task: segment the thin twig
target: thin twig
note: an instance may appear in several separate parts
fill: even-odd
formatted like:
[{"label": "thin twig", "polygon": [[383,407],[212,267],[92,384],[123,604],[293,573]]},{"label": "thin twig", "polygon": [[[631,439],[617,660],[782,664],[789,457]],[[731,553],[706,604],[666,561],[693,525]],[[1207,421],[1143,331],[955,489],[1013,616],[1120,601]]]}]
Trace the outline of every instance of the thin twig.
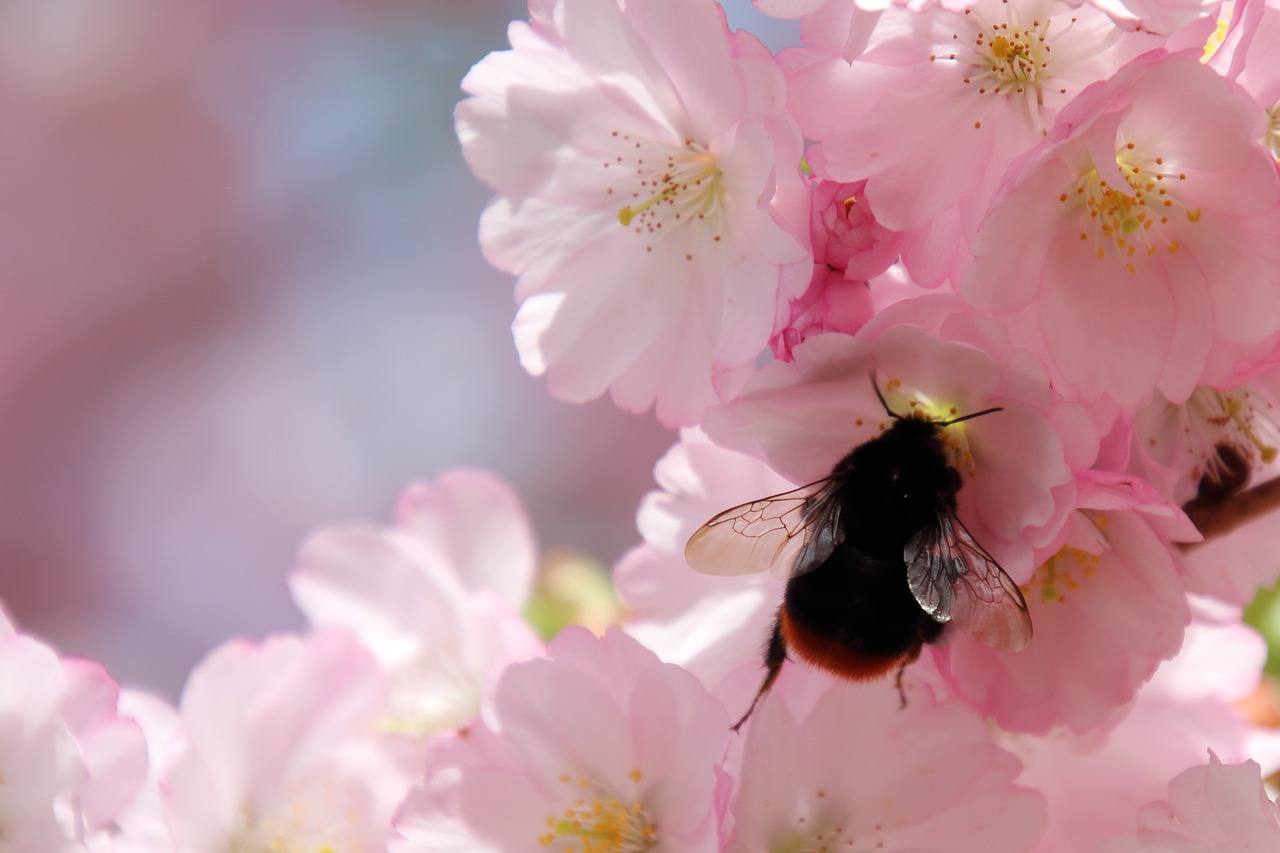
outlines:
[{"label": "thin twig", "polygon": [[1184,551],[1189,551],[1215,538],[1223,536],[1239,527],[1272,511],[1280,508],[1280,478],[1276,478],[1249,489],[1240,492],[1218,504],[1208,506],[1200,505],[1193,501],[1184,506],[1184,510],[1204,538],[1202,542],[1182,543],[1179,547]]}]

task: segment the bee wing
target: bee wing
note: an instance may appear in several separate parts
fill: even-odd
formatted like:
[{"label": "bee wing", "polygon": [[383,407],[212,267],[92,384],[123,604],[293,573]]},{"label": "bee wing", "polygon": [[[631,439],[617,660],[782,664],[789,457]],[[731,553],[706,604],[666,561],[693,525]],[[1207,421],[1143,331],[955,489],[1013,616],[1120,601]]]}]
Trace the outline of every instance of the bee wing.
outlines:
[{"label": "bee wing", "polygon": [[839,502],[834,499],[836,488],[829,478],[790,491],[742,504],[720,513],[701,526],[689,539],[685,548],[686,561],[694,570],[715,575],[740,575],[771,569],[776,576],[783,577],[815,567],[829,556],[839,540]]},{"label": "bee wing", "polygon": [[904,551],[909,587],[920,606],[938,622],[952,622],[958,628],[991,647],[1004,651],[1019,651],[1031,641],[1032,627],[1025,601],[1018,587],[993,558],[972,536],[950,510],[938,513],[937,524],[928,526],[910,539]]}]

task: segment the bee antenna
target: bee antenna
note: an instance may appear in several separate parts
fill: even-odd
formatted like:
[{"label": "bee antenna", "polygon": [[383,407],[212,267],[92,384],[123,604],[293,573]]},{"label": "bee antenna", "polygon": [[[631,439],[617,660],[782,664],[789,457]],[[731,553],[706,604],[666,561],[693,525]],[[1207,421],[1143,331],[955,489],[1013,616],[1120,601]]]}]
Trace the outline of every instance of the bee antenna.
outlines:
[{"label": "bee antenna", "polygon": [[[989,414],[1002,411],[1003,407],[993,407],[944,421],[935,421],[938,426],[944,427]],[[881,391],[876,380],[875,371],[869,373],[873,388],[878,399],[888,415],[897,420],[902,420],[902,416],[891,409]]]},{"label": "bee antenna", "polygon": [[1003,407],[993,407],[973,413],[954,418],[949,420],[938,422],[938,425],[944,427],[992,413],[1002,411]]},{"label": "bee antenna", "polygon": [[894,419],[901,420],[902,416],[892,410],[888,405],[877,383],[874,370],[869,374],[875,393],[886,413]]}]

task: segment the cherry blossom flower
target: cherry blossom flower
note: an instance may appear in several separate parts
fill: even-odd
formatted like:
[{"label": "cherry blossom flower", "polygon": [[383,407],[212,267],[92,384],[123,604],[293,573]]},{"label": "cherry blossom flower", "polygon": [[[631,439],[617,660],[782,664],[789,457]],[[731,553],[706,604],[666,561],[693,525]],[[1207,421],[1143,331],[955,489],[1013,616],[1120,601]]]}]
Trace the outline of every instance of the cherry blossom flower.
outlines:
[{"label": "cherry blossom flower", "polygon": [[697,528],[720,511],[740,503],[793,489],[796,485],[772,471],[764,462],[750,455],[714,445],[700,431],[688,429],[655,467],[655,477],[662,490],[649,493],[642,501],[637,522],[646,543],[625,555],[614,571],[618,595],[633,615],[623,628],[661,658],[684,667],[713,689],[725,676],[747,662],[757,660],[783,592],[783,581],[768,572],[728,577],[693,572],[684,560],[684,545]]},{"label": "cherry blossom flower", "polygon": [[192,671],[179,703],[182,730],[169,747],[160,781],[168,822],[179,850],[326,850],[340,853],[384,849],[391,831],[391,813],[410,783],[386,745],[376,739],[373,726],[385,702],[385,684],[374,660],[347,636],[331,631],[306,638],[277,636],[259,645],[234,640],[214,651]]},{"label": "cherry blossom flower", "polygon": [[853,184],[818,180],[813,183],[810,216],[810,233],[814,254],[813,276],[805,293],[790,303],[789,316],[770,342],[775,357],[790,360],[790,349],[807,337],[829,331],[853,333],[874,314],[868,281],[884,273],[898,258],[903,236],[887,229],[877,222],[864,195],[865,181]]},{"label": "cherry blossom flower", "polygon": [[422,737],[463,725],[478,713],[482,684],[506,662],[540,654],[542,645],[519,614],[530,596],[537,555],[532,533],[519,500],[507,484],[482,471],[456,470],[441,475],[433,483],[410,485],[399,498],[395,527],[351,526],[330,528],[316,533],[304,544],[289,582],[295,598],[313,626],[344,628],[354,632],[380,662],[392,683],[389,704],[380,722],[383,730]]},{"label": "cherry blossom flower", "polygon": [[147,763],[145,743],[138,725],[118,712],[118,688],[97,663],[75,659],[61,660],[52,649],[28,635],[12,632],[0,639],[0,755],[0,842],[7,851],[82,851],[86,836],[104,829],[129,806],[145,778]]},{"label": "cherry blossom flower", "polygon": [[1169,783],[1167,800],[1152,803],[1142,810],[1137,831],[1114,839],[1103,848],[1104,853],[1197,853],[1210,850],[1267,851],[1280,848],[1280,807],[1268,797],[1257,762],[1250,761],[1228,766],[1210,749],[1209,765],[1189,768]]},{"label": "cherry blossom flower", "polygon": [[[915,10],[893,5],[880,14],[861,54],[850,58],[842,45],[816,44],[783,56],[792,93],[791,106],[806,136],[815,140],[805,157],[817,175],[839,181],[866,180],[865,195],[883,226],[907,233],[901,246],[905,264],[920,284],[932,287],[954,276],[969,258],[967,247],[1009,162],[1038,142],[1060,108],[1089,84],[1106,78],[1128,59],[1160,43],[1147,33],[1124,31],[1098,8],[1056,0],[1009,3],[1002,0],[981,0],[959,9],[933,2]],[[937,156],[938,139],[946,139],[946,156]]]},{"label": "cherry blossom flower", "polygon": [[1220,625],[1213,615],[1202,611],[1187,632],[1185,646],[1176,658],[1163,664],[1133,702],[1106,725],[1077,735],[1062,727],[1041,736],[1000,734],[996,740],[1019,757],[1026,768],[1017,781],[1044,794],[1049,806],[1049,827],[1036,853],[1072,853],[1095,849],[1106,839],[1133,826],[1142,807],[1165,794],[1167,780],[1211,749],[1231,761],[1243,761],[1255,747],[1254,729],[1233,706],[1256,687],[1266,651],[1261,636],[1238,622],[1238,609]]},{"label": "cherry blossom flower", "polygon": [[598,639],[582,628],[567,628],[549,645],[548,658],[511,665],[501,676],[482,721],[433,745],[426,779],[408,796],[395,823],[404,839],[392,844],[394,853],[469,851],[552,851],[556,853],[599,853],[629,851],[708,853],[720,850],[719,823],[725,780],[720,771],[729,735],[727,715],[695,678],[674,665],[662,663],[631,638],[613,629]]},{"label": "cherry blossom flower", "polygon": [[814,183],[810,220],[810,233],[813,244],[814,262],[842,272],[847,279],[866,281],[880,275],[897,259],[899,236],[878,222],[865,197],[866,182],[848,183],[818,180]]},{"label": "cherry blossom flower", "polygon": [[725,849],[734,853],[761,851],[942,850],[1030,851],[1045,826],[1043,797],[1014,783],[1021,769],[1017,760],[996,745],[984,720],[961,702],[935,699],[926,685],[913,684],[905,708],[891,683],[842,683],[807,667],[785,667],[775,686],[748,724],[732,807],[737,832]]},{"label": "cherry blossom flower", "polygon": [[55,653],[28,637],[7,637],[0,646],[0,658],[5,676],[0,682],[0,702],[6,722],[2,747],[5,758],[0,770],[6,782],[0,789],[0,829],[7,844],[16,845],[15,849],[70,850],[83,835],[83,824],[74,798],[86,780],[86,770],[78,758],[75,742],[56,714],[62,695],[62,673]]},{"label": "cherry blossom flower", "polygon": [[1247,361],[1269,352],[1280,326],[1280,285],[1273,272],[1280,259],[1280,180],[1273,159],[1262,145],[1262,116],[1247,93],[1186,53],[1169,55],[1156,51],[1133,61],[1111,79],[1087,90],[1062,111],[1051,134],[1012,169],[973,246],[976,258],[960,282],[960,292],[980,310],[1007,314],[1022,325],[1027,343],[1047,358],[1055,382],[1089,399],[1105,395],[1128,407],[1147,400],[1155,388],[1174,404],[1184,402],[1198,385],[1221,385]]},{"label": "cherry blossom flower", "polygon": [[1031,645],[1017,655],[1000,654],[959,633],[948,645],[933,648],[953,689],[1007,730],[1043,734],[1060,725],[1080,734],[1103,724],[1132,699],[1139,685],[1152,676],[1160,662],[1174,656],[1182,645],[1184,629],[1191,618],[1184,587],[1167,542],[1170,538],[1195,539],[1198,535],[1180,511],[1140,480],[1096,474],[1082,480],[1079,511],[1073,514],[1059,546],[1023,586],[1036,635]]},{"label": "cherry blossom flower", "polygon": [[731,390],[769,340],[777,306],[802,292],[810,269],[801,220],[786,228],[770,201],[785,189],[800,197],[800,136],[784,106],[784,81],[767,49],[745,32],[730,33],[719,5],[711,0],[634,0],[625,4],[596,0],[531,2],[532,21],[510,27],[511,51],[492,54],[473,68],[462,84],[469,95],[455,114],[465,156],[475,173],[499,193],[481,220],[481,242],[491,263],[518,275],[515,338],[524,366],[536,376],[547,372],[552,395],[571,401],[589,400],[608,390],[621,407],[639,412],[656,402],[657,417],[668,425],[692,423],[719,391]]}]

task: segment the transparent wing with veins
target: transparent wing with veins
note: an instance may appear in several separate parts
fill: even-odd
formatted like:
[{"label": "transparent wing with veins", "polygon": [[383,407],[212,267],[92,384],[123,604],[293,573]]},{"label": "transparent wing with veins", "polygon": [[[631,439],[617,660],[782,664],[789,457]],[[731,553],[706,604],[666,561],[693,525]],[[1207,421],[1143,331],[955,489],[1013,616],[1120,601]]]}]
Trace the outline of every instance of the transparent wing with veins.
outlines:
[{"label": "transparent wing with veins", "polygon": [[686,561],[695,570],[712,575],[739,575],[771,570],[775,576],[784,578],[813,568],[828,558],[840,539],[839,502],[835,499],[837,488],[829,477],[791,491],[745,503],[720,513],[701,526],[690,538],[685,548]]},{"label": "transparent wing with veins", "polygon": [[1031,641],[1032,627],[1025,601],[1018,587],[993,558],[973,537],[952,511],[939,512],[936,524],[929,525],[909,540],[904,550],[908,584],[917,602],[937,622],[949,622],[987,645],[1002,651],[1019,651]]}]

